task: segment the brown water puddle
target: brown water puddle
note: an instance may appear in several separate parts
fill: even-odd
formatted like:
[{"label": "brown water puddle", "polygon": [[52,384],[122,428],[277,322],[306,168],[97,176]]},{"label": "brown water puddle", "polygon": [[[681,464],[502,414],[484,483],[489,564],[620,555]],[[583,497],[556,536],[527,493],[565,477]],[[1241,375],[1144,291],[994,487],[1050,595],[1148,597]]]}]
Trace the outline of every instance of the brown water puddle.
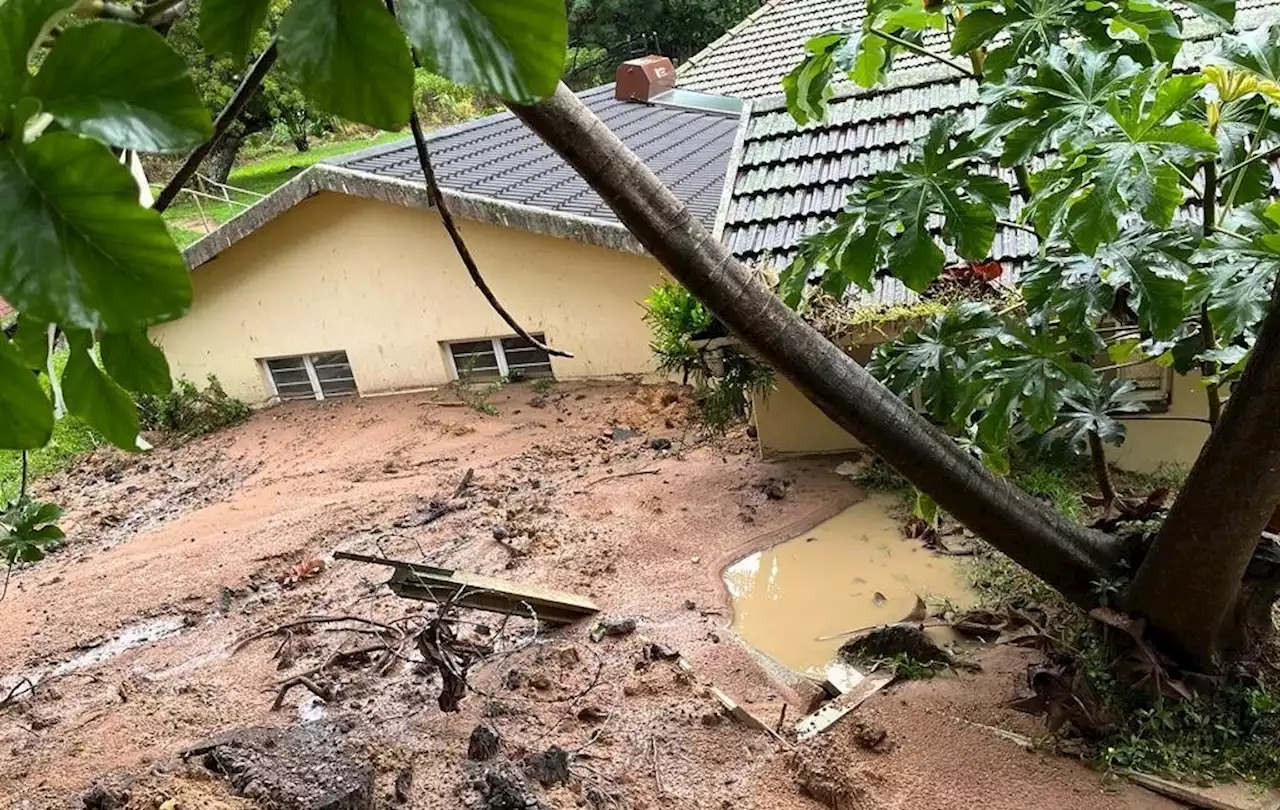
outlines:
[{"label": "brown water puddle", "polygon": [[946,597],[959,608],[970,607],[975,598],[955,557],[940,556],[923,548],[919,542],[902,538],[898,495],[875,494],[797,537],[738,561],[725,569],[724,578],[734,606],[733,628],[744,640],[790,669],[819,676],[840,646],[844,638],[821,638],[865,627],[902,620],[915,605],[916,597]]}]

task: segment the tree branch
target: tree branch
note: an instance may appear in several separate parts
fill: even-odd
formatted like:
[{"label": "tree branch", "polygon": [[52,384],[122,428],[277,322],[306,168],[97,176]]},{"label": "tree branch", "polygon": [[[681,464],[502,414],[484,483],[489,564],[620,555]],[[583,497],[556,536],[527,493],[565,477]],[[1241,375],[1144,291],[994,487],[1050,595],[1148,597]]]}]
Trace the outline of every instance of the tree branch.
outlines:
[{"label": "tree branch", "polygon": [[[530,344],[550,355],[568,358],[575,356],[570,352],[554,348],[532,337],[503,306],[486,282],[460,232],[448,203],[438,183],[431,161],[427,142],[416,109],[411,109],[410,124],[419,164],[431,198],[437,208],[444,226],[460,259],[466,268],[471,278],[491,307],[514,332]],[[394,18],[396,14],[394,0],[386,0],[386,7]],[[420,66],[415,52],[414,65]]]},{"label": "tree branch", "polygon": [[996,219],[999,225],[1023,231],[1029,233],[1038,237],[1039,235],[1035,228],[1012,220],[1002,219]]},{"label": "tree branch", "polygon": [[266,49],[260,54],[228,102],[214,122],[214,133],[210,140],[193,151],[157,197],[152,207],[159,212],[165,212],[199,168],[204,159],[223,139],[231,126],[250,102],[278,57],[277,41],[273,38]]},{"label": "tree branch", "polygon": [[[1214,158],[1205,162],[1203,173],[1205,189],[1202,197],[1203,225],[1203,233],[1206,237],[1212,233],[1217,223],[1217,211],[1218,181],[1216,172],[1217,166]],[[1222,402],[1218,383],[1207,383],[1206,389],[1208,416],[1211,425],[1216,426],[1221,418]],[[1206,352],[1218,348],[1213,325],[1209,315],[1209,309],[1207,301],[1200,308],[1200,330]],[[1206,360],[1201,363],[1201,372],[1206,381],[1217,374],[1218,366],[1216,362]],[[1234,187],[1239,187],[1238,177]]]},{"label": "tree branch", "polygon": [[569,89],[562,84],[551,98],[535,107],[509,103],[509,107],[582,175],[654,257],[752,350],[790,379],[831,419],[851,433],[969,528],[1073,600],[1086,606],[1097,601],[1090,583],[1113,574],[1124,550],[1115,539],[1075,524],[994,475],[879,382],[837,346],[808,325],[726,249],[659,180]]},{"label": "tree branch", "polygon": [[866,33],[872,34],[912,52],[938,62],[951,68],[970,78],[979,79],[980,75],[970,69],[952,61],[917,44],[877,28],[869,28]]}]

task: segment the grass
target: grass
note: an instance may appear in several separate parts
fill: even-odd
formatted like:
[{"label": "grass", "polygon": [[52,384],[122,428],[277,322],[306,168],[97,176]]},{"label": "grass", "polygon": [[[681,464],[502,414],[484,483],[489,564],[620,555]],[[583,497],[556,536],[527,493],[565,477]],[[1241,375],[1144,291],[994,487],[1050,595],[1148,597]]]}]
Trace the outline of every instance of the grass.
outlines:
[{"label": "grass", "polygon": [[314,146],[307,152],[285,151],[250,161],[232,171],[228,181],[229,185],[249,193],[229,192],[230,202],[215,201],[196,197],[189,193],[183,193],[165,213],[164,217],[178,246],[183,248],[202,237],[203,233],[183,225],[198,223],[205,219],[212,226],[220,225],[242,212],[245,208],[276,189],[310,166],[327,159],[403,138],[401,133],[380,133],[374,136],[343,140]]}]

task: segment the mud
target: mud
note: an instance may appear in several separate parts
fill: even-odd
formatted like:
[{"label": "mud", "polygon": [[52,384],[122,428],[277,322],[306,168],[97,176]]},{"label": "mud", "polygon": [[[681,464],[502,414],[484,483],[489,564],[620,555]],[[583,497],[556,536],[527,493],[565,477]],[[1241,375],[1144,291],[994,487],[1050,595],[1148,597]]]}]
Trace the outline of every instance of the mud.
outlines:
[{"label": "mud", "polygon": [[[718,687],[759,718],[799,717],[812,697],[771,676],[732,629],[721,574],[726,565],[861,497],[829,460],[762,462],[745,434],[704,438],[686,418],[686,391],[623,383],[557,386],[549,394],[511,385],[490,400],[500,415],[484,415],[441,394],[289,405],[261,413],[233,430],[138,457],[102,452],[71,474],[39,482],[36,491],[69,507],[69,544],[38,565],[17,572],[0,609],[0,683],[26,672],[48,672],[149,619],[181,616],[186,627],[48,680],[0,711],[0,809],[75,808],[93,783],[132,774],[130,810],[248,807],[226,784],[175,764],[178,752],[223,731],[296,725],[300,715],[356,722],[350,742],[374,767],[375,806],[430,810],[483,806],[487,785],[466,767],[469,733],[482,722],[494,726],[512,763],[555,746],[573,753],[568,784],[529,785],[546,808],[626,807],[632,810],[809,810],[793,755],[770,736],[725,719],[708,686]],[[875,754],[857,745],[855,724],[843,721],[820,736],[866,808],[1102,809],[1174,807],[1133,788],[1105,789],[1099,774],[1067,758],[1025,755],[1005,742],[957,723],[952,717],[1036,734],[1034,721],[998,707],[1023,684],[1029,658],[1020,654],[983,662],[985,673],[889,688],[858,710],[886,730],[893,753]],[[590,622],[541,632],[521,656],[494,659],[474,671],[473,691],[451,715],[437,709],[440,680],[407,656],[382,672],[357,662],[326,673],[326,702],[300,689],[272,712],[282,680],[316,669],[345,645],[366,644],[368,637],[348,632],[296,632],[287,657],[277,636],[239,643],[310,615],[347,615],[389,623],[424,610],[387,592],[384,571],[340,560],[287,587],[285,573],[340,550],[402,558],[579,593],[596,601],[607,616],[636,616],[635,633],[589,641]],[[423,525],[431,501],[449,500],[468,469],[475,471],[460,508]],[[690,673],[650,652],[655,644],[679,653]],[[767,495],[769,481],[787,481],[782,500]],[[614,440],[619,425],[637,434]]]},{"label": "mud", "polygon": [[[876,493],[792,539],[746,557],[727,568],[724,577],[733,601],[733,627],[744,639],[781,664],[799,672],[821,676],[850,631],[901,620],[914,608],[917,595],[934,604],[944,599],[961,609],[969,607],[975,599],[958,558],[939,555],[923,548],[918,541],[902,538],[902,499],[896,494]],[[941,641],[953,640],[942,634]]]}]

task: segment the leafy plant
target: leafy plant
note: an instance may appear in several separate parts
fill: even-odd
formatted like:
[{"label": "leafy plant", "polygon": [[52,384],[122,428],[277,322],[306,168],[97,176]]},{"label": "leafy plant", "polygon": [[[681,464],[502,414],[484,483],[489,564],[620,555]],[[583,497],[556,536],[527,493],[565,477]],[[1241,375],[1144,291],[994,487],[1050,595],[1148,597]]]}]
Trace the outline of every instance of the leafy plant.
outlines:
[{"label": "leafy plant", "polygon": [[167,431],[183,437],[205,435],[243,422],[250,414],[250,409],[245,403],[227,394],[215,375],[210,374],[203,390],[186,378],[178,380],[172,391],[164,395],[145,394],[135,397],[142,429]]},{"label": "leafy plant", "polygon": [[56,505],[35,500],[24,492],[17,497],[7,502],[0,514],[0,555],[8,567],[0,600],[7,591],[9,576],[16,564],[36,562],[44,558],[51,547],[65,539],[65,534],[55,523],[66,513]]},{"label": "leafy plant", "polygon": [[653,338],[650,345],[655,355],[659,372],[666,375],[681,374],[683,384],[694,383],[696,390],[696,404],[701,420],[714,430],[723,430],[748,415],[751,394],[769,390],[773,384],[772,371],[766,366],[722,339],[714,348],[711,342],[716,336],[714,320],[703,304],[677,283],[667,282],[654,288],[645,301],[645,321],[649,324]]}]

